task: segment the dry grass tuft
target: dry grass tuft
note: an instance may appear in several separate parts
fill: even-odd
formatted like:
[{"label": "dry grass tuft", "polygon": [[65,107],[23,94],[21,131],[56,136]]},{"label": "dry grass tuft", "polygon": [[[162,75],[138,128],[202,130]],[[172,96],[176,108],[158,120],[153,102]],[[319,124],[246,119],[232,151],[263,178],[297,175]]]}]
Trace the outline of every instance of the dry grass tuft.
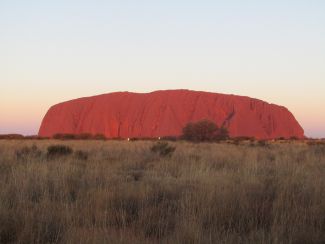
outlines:
[{"label": "dry grass tuft", "polygon": [[171,156],[174,152],[176,148],[177,147],[170,146],[168,142],[156,142],[150,149],[151,151],[163,157]]}]

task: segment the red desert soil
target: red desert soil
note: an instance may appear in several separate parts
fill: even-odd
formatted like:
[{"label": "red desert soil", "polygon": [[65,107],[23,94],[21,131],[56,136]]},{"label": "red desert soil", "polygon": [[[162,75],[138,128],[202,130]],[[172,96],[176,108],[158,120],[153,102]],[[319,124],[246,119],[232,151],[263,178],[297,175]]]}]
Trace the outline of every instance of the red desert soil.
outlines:
[{"label": "red desert soil", "polygon": [[224,126],[228,128],[231,137],[246,136],[261,139],[269,139],[283,137],[288,138],[293,137],[304,138],[304,131],[290,111],[284,107],[264,102],[260,100],[247,97],[206,92],[185,90],[166,90],[147,93],[118,92],[77,99],[58,104],[51,107],[43,119],[39,132],[39,136],[50,137],[58,133],[78,134],[82,133],[103,134],[108,138],[112,138],[176,136],[181,134],[182,128],[189,122],[193,122],[204,119],[213,120],[219,127]]}]

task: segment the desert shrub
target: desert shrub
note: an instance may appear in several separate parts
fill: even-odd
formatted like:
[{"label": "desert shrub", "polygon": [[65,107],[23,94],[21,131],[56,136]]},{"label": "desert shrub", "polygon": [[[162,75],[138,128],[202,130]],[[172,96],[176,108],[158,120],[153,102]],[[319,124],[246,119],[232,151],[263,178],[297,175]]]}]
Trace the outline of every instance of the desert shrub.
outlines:
[{"label": "desert shrub", "polygon": [[63,140],[106,140],[107,138],[102,134],[96,134],[94,135],[90,133],[72,134],[66,134],[58,133],[53,136],[54,139]]},{"label": "desert shrub", "polygon": [[26,146],[22,148],[15,151],[15,155],[17,160],[21,161],[26,160],[29,158],[38,158],[40,157],[42,153],[38,148],[36,145],[34,145],[30,147]]},{"label": "desert shrub", "polygon": [[238,145],[245,143],[249,143],[250,146],[255,146],[255,139],[254,137],[244,136],[238,136],[240,137],[236,137],[232,138],[231,142],[233,143],[231,144]]},{"label": "desert shrub", "polygon": [[268,145],[267,141],[265,140],[259,140],[258,143],[259,146],[264,147]]},{"label": "desert shrub", "polygon": [[277,138],[276,139],[276,140],[281,141],[286,140],[286,138],[284,137],[279,137]]},{"label": "desert shrub", "polygon": [[129,141],[138,141],[139,139],[134,137],[132,138],[128,138]]},{"label": "desert shrub", "polygon": [[93,138],[93,135],[89,133],[83,133],[75,135],[75,139],[84,140],[88,140]]},{"label": "desert shrub", "polygon": [[53,139],[64,140],[69,140],[76,139],[76,135],[72,134],[67,134],[59,133],[54,135],[53,134]]},{"label": "desert shrub", "polygon": [[213,139],[216,140],[225,140],[229,138],[229,132],[227,128],[223,127],[219,128],[218,128],[217,132],[214,137]]},{"label": "desert shrub", "polygon": [[88,160],[88,156],[89,156],[88,152],[80,150],[76,150],[74,154],[77,159],[82,160]]},{"label": "desert shrub", "polygon": [[206,120],[202,120],[195,123],[188,123],[183,129],[183,138],[190,141],[207,141],[212,140],[214,136],[218,129],[218,128],[215,123]]},{"label": "desert shrub", "polygon": [[165,157],[166,156],[171,156],[175,150],[176,148],[172,146],[170,146],[168,142],[158,142],[156,143],[149,149],[153,152],[160,155],[161,156]]},{"label": "desert shrub", "polygon": [[29,136],[25,136],[24,139],[33,140],[41,140],[45,138],[43,137],[41,137],[37,135],[31,135]]},{"label": "desert shrub", "polygon": [[2,134],[4,135],[0,135],[0,139],[24,139],[24,136],[19,134]]},{"label": "desert shrub", "polygon": [[254,137],[244,136],[240,136],[233,138],[240,141],[249,141],[253,140],[254,142],[255,138]]},{"label": "desert shrub", "polygon": [[156,139],[157,138],[147,137],[141,137],[137,138],[138,140],[147,141],[155,141]]},{"label": "desert shrub", "polygon": [[237,145],[238,145],[242,142],[241,141],[239,138],[234,138],[232,141],[232,144]]},{"label": "desert shrub", "polygon": [[183,139],[196,142],[210,141],[223,140],[228,138],[229,136],[228,130],[224,127],[220,128],[213,122],[208,120],[202,120],[194,123],[190,122],[183,128],[182,133],[183,131],[182,137]]},{"label": "desert shrub", "polygon": [[112,140],[117,141],[121,141],[124,139],[120,137],[113,137],[109,139]]},{"label": "desert shrub", "polygon": [[64,145],[52,145],[47,148],[47,157],[50,158],[58,157],[62,156],[66,156],[72,154],[73,151],[71,147]]},{"label": "desert shrub", "polygon": [[325,140],[318,140],[310,139],[305,143],[308,143],[306,144],[310,146],[321,145],[325,145]]},{"label": "desert shrub", "polygon": [[252,147],[256,146],[256,145],[255,141],[250,141],[249,145]]},{"label": "desert shrub", "polygon": [[107,139],[105,135],[101,134],[97,134],[93,136],[93,139],[96,140],[106,140]]},{"label": "desert shrub", "polygon": [[170,141],[177,141],[178,139],[178,137],[174,136],[165,136],[160,138],[161,140]]}]

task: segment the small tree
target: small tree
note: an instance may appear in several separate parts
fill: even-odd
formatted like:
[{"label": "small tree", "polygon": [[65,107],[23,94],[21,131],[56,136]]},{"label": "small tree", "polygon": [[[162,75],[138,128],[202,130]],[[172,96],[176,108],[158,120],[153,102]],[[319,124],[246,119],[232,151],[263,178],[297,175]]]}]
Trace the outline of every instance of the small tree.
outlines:
[{"label": "small tree", "polygon": [[228,138],[228,131],[227,129],[223,127],[219,128],[218,127],[214,122],[207,120],[203,120],[193,123],[191,122],[186,125],[183,129],[183,131],[182,138],[186,140],[198,142],[204,141],[223,140]]}]

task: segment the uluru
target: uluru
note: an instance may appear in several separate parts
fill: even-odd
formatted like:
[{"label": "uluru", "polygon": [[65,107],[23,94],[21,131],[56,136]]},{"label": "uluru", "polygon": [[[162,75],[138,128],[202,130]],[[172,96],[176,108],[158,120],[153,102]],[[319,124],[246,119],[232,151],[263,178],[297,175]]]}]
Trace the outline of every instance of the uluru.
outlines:
[{"label": "uluru", "polygon": [[117,92],[77,99],[60,103],[51,107],[46,114],[39,129],[39,137],[52,137],[56,134],[79,134],[83,133],[102,134],[109,138],[141,138],[171,136],[179,136],[182,132],[182,128],[189,122],[193,122],[205,119],[213,121],[220,127],[227,127],[230,137],[253,137],[259,139],[289,138],[293,137],[304,138],[304,131],[293,115],[287,108],[249,97],[208,92],[185,90],[163,90],[147,93]]}]

